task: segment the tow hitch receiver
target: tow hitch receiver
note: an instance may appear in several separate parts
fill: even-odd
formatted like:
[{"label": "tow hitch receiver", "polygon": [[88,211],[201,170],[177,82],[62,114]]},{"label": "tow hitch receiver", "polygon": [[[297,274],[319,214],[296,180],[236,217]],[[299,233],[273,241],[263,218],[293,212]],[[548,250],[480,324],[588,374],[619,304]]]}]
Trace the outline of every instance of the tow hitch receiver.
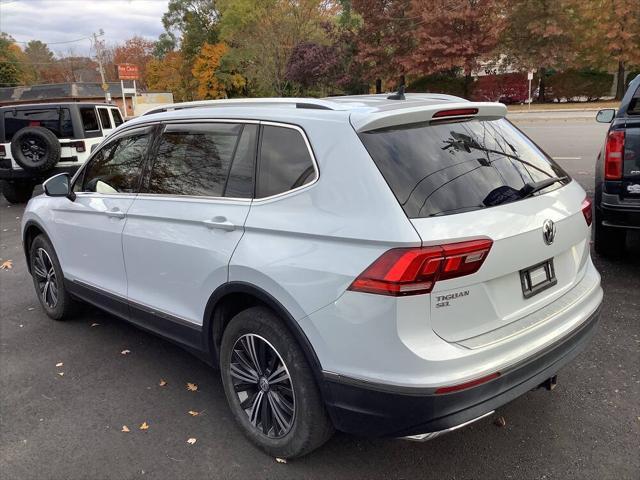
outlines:
[{"label": "tow hitch receiver", "polygon": [[548,390],[550,391],[554,389],[557,385],[557,375],[553,375],[555,376],[551,377],[543,382],[539,387],[543,387]]}]

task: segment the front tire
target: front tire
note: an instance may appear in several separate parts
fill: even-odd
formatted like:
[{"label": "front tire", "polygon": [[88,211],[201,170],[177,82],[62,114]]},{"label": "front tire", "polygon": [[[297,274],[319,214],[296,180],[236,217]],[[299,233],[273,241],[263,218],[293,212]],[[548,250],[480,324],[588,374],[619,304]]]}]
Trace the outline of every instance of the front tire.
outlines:
[{"label": "front tire", "polygon": [[9,182],[3,180],[1,183],[3,195],[8,202],[12,204],[17,204],[26,203],[32,196],[34,188],[34,184],[30,182]]},{"label": "front tire", "polygon": [[30,248],[30,254],[31,272],[36,292],[41,305],[49,317],[55,320],[64,320],[72,316],[76,308],[76,303],[70,296],[64,284],[62,270],[54,249],[47,237],[42,234],[35,237]]},{"label": "front tire", "polygon": [[272,311],[264,307],[252,307],[236,315],[227,326],[222,339],[220,358],[221,375],[225,392],[232,414],[247,438],[271,456],[282,458],[294,458],[307,454],[327,441],[333,433],[333,427],[325,409],[311,370],[296,340],[283,323]]}]

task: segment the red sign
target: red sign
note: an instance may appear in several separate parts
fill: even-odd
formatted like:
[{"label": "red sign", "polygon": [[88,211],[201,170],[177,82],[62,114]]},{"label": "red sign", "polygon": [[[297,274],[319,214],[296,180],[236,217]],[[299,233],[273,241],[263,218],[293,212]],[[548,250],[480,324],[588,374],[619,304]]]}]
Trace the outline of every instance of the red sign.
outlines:
[{"label": "red sign", "polygon": [[139,80],[139,73],[138,66],[134,64],[118,64],[118,76],[120,80]]}]

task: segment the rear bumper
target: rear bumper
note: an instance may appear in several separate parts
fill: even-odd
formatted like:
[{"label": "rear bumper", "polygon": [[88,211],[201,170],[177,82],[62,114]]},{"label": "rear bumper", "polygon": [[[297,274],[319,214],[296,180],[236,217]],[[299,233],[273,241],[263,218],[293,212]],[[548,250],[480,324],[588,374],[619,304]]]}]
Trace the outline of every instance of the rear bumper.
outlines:
[{"label": "rear bumper", "polygon": [[625,199],[621,200],[619,196],[610,194],[603,193],[602,201],[598,208],[600,210],[599,215],[604,226],[621,228],[640,229],[640,199],[635,198],[631,199]]},{"label": "rear bumper", "polygon": [[440,395],[426,394],[423,390],[367,382],[325,372],[325,398],[328,410],[336,428],[347,433],[370,436],[389,436],[402,437],[447,430],[469,423],[524,394],[554,375],[584,349],[595,332],[600,312],[600,307],[574,331],[536,355],[501,373],[500,377],[479,386],[458,392]]},{"label": "rear bumper", "polygon": [[52,169],[45,172],[34,172],[22,169],[4,168],[0,168],[0,180],[13,181],[30,180],[28,181],[39,182],[43,181],[53,176],[62,173],[68,173],[73,176],[80,166],[80,164],[76,165],[64,166],[57,166]]}]

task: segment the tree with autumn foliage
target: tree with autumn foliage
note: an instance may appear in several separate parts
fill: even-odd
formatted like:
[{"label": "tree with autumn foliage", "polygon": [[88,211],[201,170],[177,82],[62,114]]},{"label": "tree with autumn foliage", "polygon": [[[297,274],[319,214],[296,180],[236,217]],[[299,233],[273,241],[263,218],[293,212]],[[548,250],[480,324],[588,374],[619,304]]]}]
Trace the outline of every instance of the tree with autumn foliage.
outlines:
[{"label": "tree with autumn foliage", "polygon": [[0,35],[0,87],[14,86],[26,83],[29,77],[26,62],[26,58],[23,52],[10,35],[3,32]]},{"label": "tree with autumn foliage", "polygon": [[352,0],[352,8],[362,18],[362,24],[356,35],[357,53],[357,59],[368,73],[376,79],[376,92],[381,93],[383,79],[387,80],[395,77],[399,78],[407,70],[401,59],[408,56],[410,42],[414,29],[414,22],[409,13],[411,5],[411,0]]},{"label": "tree with autumn foliage", "polygon": [[185,63],[182,54],[178,51],[173,51],[166,54],[163,59],[154,58],[149,61],[146,66],[146,76],[147,88],[151,91],[171,92],[177,102],[194,100],[191,84],[192,75],[190,71],[185,71]]},{"label": "tree with autumn foliage", "polygon": [[226,98],[241,90],[245,86],[246,82],[243,76],[235,72],[224,71],[225,64],[224,58],[229,49],[227,45],[223,43],[212,44],[205,43],[200,50],[200,52],[196,58],[193,66],[192,73],[197,83],[197,95],[198,99],[211,99]]},{"label": "tree with autumn foliage", "polygon": [[499,42],[500,36],[505,27],[504,10],[504,2],[500,0],[412,0],[409,9],[409,14],[415,26],[412,32],[412,45],[404,51],[398,52],[402,54],[402,64],[408,71],[425,75],[455,68],[461,68],[465,77],[464,90],[465,97],[470,96],[472,83],[472,73],[480,68],[482,60],[486,60],[494,51]]},{"label": "tree with autumn foliage", "polygon": [[575,34],[581,19],[573,5],[583,0],[510,0],[506,5],[506,27],[500,39],[500,53],[504,54],[508,60],[507,65],[522,70],[536,70],[538,83],[538,99],[544,102],[546,98],[546,81],[549,70],[562,70],[576,63],[578,40]]},{"label": "tree with autumn foliage", "polygon": [[141,88],[146,88],[146,64],[153,58],[153,54],[155,47],[155,42],[143,38],[139,36],[134,36],[120,45],[116,46],[113,52],[113,63],[117,65],[127,63],[133,64],[138,66],[140,78],[138,83]]},{"label": "tree with autumn foliage", "polygon": [[631,65],[640,66],[640,0],[591,0],[587,2],[580,0],[573,0],[574,7],[580,15],[581,21],[578,26],[577,30],[581,43],[581,54],[585,60],[603,68],[614,68],[617,72],[616,99],[620,100],[624,94],[626,73]]}]

